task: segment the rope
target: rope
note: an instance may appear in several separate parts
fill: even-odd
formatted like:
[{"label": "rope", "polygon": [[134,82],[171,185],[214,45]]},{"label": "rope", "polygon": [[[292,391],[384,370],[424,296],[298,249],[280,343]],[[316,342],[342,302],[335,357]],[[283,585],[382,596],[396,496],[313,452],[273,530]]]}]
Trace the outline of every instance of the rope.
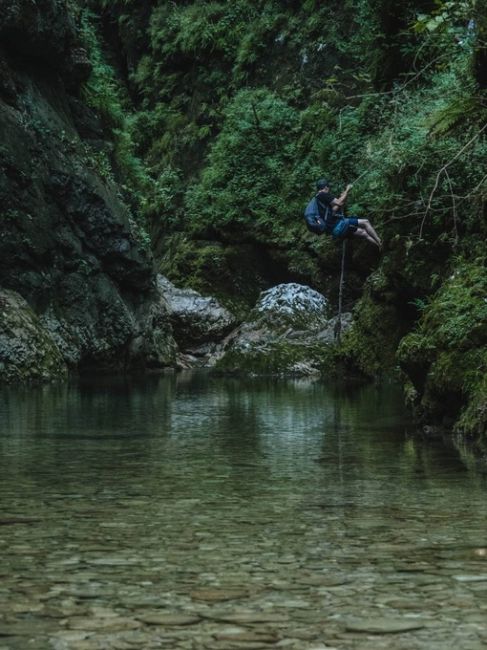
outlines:
[{"label": "rope", "polygon": [[363,177],[370,173],[371,169],[367,169],[359,175],[353,182],[352,185],[354,185],[360,181]]},{"label": "rope", "polygon": [[341,333],[342,325],[341,321],[342,313],[343,297],[343,293],[345,270],[346,244],[346,240],[343,240],[342,249],[341,271],[339,288],[338,311],[338,315],[334,330],[335,338],[339,345],[341,341]]}]

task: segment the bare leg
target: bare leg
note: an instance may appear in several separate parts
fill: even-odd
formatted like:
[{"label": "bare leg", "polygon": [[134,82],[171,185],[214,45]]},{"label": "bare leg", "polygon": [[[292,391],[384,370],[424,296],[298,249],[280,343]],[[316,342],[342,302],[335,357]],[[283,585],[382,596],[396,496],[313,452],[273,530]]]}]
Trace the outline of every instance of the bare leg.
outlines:
[{"label": "bare leg", "polygon": [[377,246],[381,247],[382,243],[374,228],[373,228],[368,219],[358,219],[358,224],[359,228],[365,229],[368,235],[372,238],[374,242]]},{"label": "bare leg", "polygon": [[369,235],[367,231],[363,228],[359,227],[353,234],[354,236],[367,239],[367,240],[375,245],[379,246],[379,245],[375,239]]}]

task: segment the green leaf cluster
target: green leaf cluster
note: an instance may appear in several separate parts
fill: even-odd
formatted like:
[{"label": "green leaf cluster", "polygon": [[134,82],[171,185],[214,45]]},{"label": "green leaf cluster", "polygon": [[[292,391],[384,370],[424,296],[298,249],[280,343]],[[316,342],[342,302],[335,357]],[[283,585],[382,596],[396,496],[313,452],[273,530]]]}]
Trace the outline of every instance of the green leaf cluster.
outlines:
[{"label": "green leaf cluster", "polygon": [[194,216],[190,225],[191,229],[200,230],[212,226],[224,235],[231,231],[258,239],[259,233],[287,239],[286,231],[292,223],[288,218],[296,211],[301,211],[300,195],[305,176],[293,165],[298,153],[299,113],[277,96],[265,90],[242,90],[226,110],[224,125],[213,146],[200,182],[187,192],[186,210]]},{"label": "green leaf cluster", "polygon": [[487,437],[487,396],[485,379],[487,375],[487,283],[485,258],[479,258],[471,262],[460,259],[456,260],[455,269],[425,307],[417,329],[403,339],[398,349],[398,360],[412,383],[417,407],[428,415],[433,414],[460,432],[474,432],[481,437]]}]

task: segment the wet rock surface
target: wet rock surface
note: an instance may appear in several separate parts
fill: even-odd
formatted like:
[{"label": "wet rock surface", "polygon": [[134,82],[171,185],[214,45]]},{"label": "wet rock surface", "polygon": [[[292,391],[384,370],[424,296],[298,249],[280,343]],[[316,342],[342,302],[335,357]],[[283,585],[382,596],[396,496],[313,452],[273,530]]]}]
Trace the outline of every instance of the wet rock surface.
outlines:
[{"label": "wet rock surface", "polygon": [[[212,367],[216,365],[219,369],[255,374],[276,374],[319,377],[326,350],[336,341],[337,317],[330,318],[328,300],[312,288],[294,283],[278,285],[262,293],[256,305],[245,321],[238,326],[233,315],[214,298],[205,297],[193,290],[177,288],[167,278],[158,275],[158,285],[162,298],[166,303],[175,338],[179,344],[178,365],[183,368]],[[351,324],[351,314],[344,313],[341,320],[342,332],[346,331]]]},{"label": "wet rock surface", "polygon": [[[275,372],[282,374],[309,375],[319,375],[323,352],[327,346],[335,342],[337,317],[329,318],[329,306],[326,297],[309,287],[293,283],[279,285],[262,293],[256,305],[245,322],[229,335],[215,354],[220,367],[236,370],[243,368],[249,371],[258,373]],[[341,323],[343,333],[351,324],[351,314],[347,313],[342,315]]]},{"label": "wet rock surface", "polygon": [[0,289],[0,376],[7,382],[14,382],[30,380],[43,380],[62,379],[67,375],[67,367],[62,355],[43,325],[24,299],[16,292]]},{"label": "wet rock surface", "polygon": [[292,327],[295,331],[313,327],[318,329],[326,324],[328,303],[325,297],[321,294],[307,286],[294,283],[287,283],[278,285],[262,293],[255,307],[254,314],[257,318],[275,328]]},{"label": "wet rock surface", "polygon": [[157,282],[160,290],[167,301],[169,314],[176,340],[183,350],[199,347],[206,343],[219,341],[235,327],[237,322],[234,316],[213,297],[206,297],[191,289],[178,288],[162,275],[158,275]]},{"label": "wet rock surface", "polygon": [[[109,151],[110,143],[98,116],[79,100],[79,86],[89,73],[89,64],[78,40],[76,28],[64,3],[50,0],[42,4],[21,0],[0,3],[0,35],[3,41],[0,56],[0,199],[2,206],[2,229],[0,239],[0,286],[23,297],[38,320],[39,327],[50,336],[55,352],[70,369],[93,368],[119,370],[134,367],[162,367],[174,363],[175,346],[168,317],[160,305],[151,255],[141,238],[114,179],[101,173],[97,160],[100,150]],[[26,368],[16,376],[33,378],[32,371]],[[0,380],[13,378],[0,369]],[[22,306],[18,320],[20,324],[26,313]],[[19,336],[27,339],[32,328]],[[14,349],[10,344],[8,355],[14,355]]]}]

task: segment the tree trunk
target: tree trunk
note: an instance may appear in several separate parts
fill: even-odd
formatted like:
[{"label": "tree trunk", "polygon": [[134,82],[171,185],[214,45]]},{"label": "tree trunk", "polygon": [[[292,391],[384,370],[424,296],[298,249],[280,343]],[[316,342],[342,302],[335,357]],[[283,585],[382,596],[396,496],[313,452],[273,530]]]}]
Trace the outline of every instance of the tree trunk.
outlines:
[{"label": "tree trunk", "polygon": [[487,15],[485,11],[480,9],[481,2],[477,2],[476,21],[477,37],[474,55],[474,74],[480,88],[484,91],[487,87]]}]

